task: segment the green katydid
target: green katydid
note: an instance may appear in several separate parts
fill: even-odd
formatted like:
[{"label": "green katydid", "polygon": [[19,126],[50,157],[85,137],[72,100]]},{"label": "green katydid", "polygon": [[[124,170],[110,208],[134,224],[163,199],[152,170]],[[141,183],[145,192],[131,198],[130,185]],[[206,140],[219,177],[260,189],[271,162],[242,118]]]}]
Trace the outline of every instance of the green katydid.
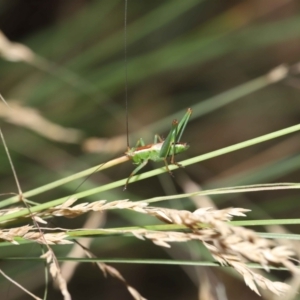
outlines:
[{"label": "green katydid", "polygon": [[126,189],[131,177],[135,175],[138,172],[144,167],[145,167],[149,160],[156,161],[164,161],[167,170],[172,176],[172,174],[168,167],[168,163],[167,158],[171,157],[170,163],[178,166],[182,166],[175,162],[174,156],[182,152],[186,151],[190,146],[186,143],[179,143],[184,130],[191,115],[192,110],[189,108],[179,123],[175,118],[172,123],[172,128],[165,140],[162,139],[159,135],[155,135],[153,144],[145,145],[144,141],[140,138],[137,143],[135,147],[131,148],[129,146],[125,154],[134,162],[132,163],[138,165],[133,171],[128,178],[125,185],[124,190]]}]

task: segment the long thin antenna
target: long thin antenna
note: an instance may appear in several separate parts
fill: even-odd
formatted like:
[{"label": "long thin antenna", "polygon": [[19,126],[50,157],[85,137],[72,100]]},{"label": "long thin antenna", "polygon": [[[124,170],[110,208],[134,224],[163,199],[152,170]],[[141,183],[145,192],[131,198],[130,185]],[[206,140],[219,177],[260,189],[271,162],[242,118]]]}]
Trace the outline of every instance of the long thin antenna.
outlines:
[{"label": "long thin antenna", "polygon": [[125,100],[126,118],[126,125],[127,143],[127,148],[129,148],[129,125],[128,106],[128,75],[127,56],[127,12],[128,2],[129,1],[125,0],[125,7],[124,26],[124,51],[125,69]]}]

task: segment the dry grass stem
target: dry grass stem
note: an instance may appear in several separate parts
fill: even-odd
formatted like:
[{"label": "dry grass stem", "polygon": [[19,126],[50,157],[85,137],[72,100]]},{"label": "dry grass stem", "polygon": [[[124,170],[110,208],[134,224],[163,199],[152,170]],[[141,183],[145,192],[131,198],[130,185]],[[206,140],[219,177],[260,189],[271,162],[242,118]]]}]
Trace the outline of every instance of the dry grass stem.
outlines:
[{"label": "dry grass stem", "polygon": [[113,153],[117,153],[124,152],[124,135],[119,135],[108,139],[106,138],[102,138],[96,137],[88,138],[83,141],[82,146],[83,151],[90,153],[109,153],[109,154]]},{"label": "dry grass stem", "polygon": [[26,225],[24,226],[7,229],[0,230],[0,239],[4,241],[10,242],[10,243],[18,245],[19,243],[13,239],[17,238],[15,237],[22,237],[30,231],[33,227],[34,226]]},{"label": "dry grass stem", "polygon": [[[90,203],[87,202],[72,206],[77,200],[76,198],[71,198],[62,204],[45,210],[44,211],[30,214],[28,212],[28,216],[34,216],[39,223],[45,223],[46,221],[40,218],[45,217],[54,217],[52,216],[61,217],[74,218],[91,211],[100,212],[105,210],[116,209],[128,209],[133,210],[137,212],[144,213],[148,212],[144,209],[148,204],[145,202],[134,202],[127,200],[119,200],[108,202],[105,200],[101,200]],[[14,207],[16,208],[0,210],[0,214],[1,216],[10,214],[24,209],[23,207]]]},{"label": "dry grass stem", "polygon": [[30,292],[17,282],[8,276],[0,269],[0,274],[3,276],[12,283],[16,286],[18,287],[34,299],[38,300],[42,300],[42,299],[36,296]]},{"label": "dry grass stem", "polygon": [[[86,257],[86,250],[84,249],[89,249],[94,239],[93,237],[83,237],[85,238],[80,238],[75,241],[73,246],[70,250],[66,256],[71,257],[81,258]],[[99,214],[95,212],[94,213],[90,213],[84,223],[81,227],[82,229],[89,228],[103,228],[106,223],[106,214]],[[80,261],[75,262],[73,261],[64,261],[61,265],[61,272],[66,281],[69,282],[74,275],[77,268],[81,263]]]},{"label": "dry grass stem", "polygon": [[60,243],[63,239],[63,233],[54,234],[44,234],[39,225],[37,221],[44,222],[40,217],[33,215],[30,207],[24,198],[20,183],[18,179],[16,170],[15,169],[3,134],[0,128],[0,136],[2,140],[7,157],[11,167],[12,172],[14,176],[15,181],[18,191],[19,200],[24,204],[27,209],[32,220],[35,228],[38,232],[29,232],[31,226],[23,226],[23,227],[8,229],[10,230],[6,231],[12,235],[14,234],[23,235],[23,238],[28,239],[34,239],[38,242],[43,244],[47,247],[49,255],[51,254],[51,261],[54,263],[49,267],[51,268],[53,264],[55,264],[57,276],[56,274],[55,278],[58,283],[58,285],[63,295],[65,300],[72,299],[67,289],[66,283],[61,274],[58,262],[54,253],[49,244],[56,244]]},{"label": "dry grass stem", "polygon": [[121,281],[126,287],[129,292],[133,297],[136,300],[148,300],[142,296],[136,289],[129,285],[125,279],[117,269],[111,266],[104,263],[97,263],[97,264],[103,273],[106,278],[107,276],[107,274]]},{"label": "dry grass stem", "polygon": [[51,233],[44,233],[43,236],[39,233],[41,232],[29,232],[22,237],[25,238],[25,239],[34,241],[40,244],[56,245],[73,244],[73,242],[69,240],[65,239],[69,236],[64,233],[65,232]]},{"label": "dry grass stem", "polygon": [[22,61],[27,62],[31,62],[34,60],[35,54],[26,46],[22,44],[9,41],[2,31],[0,31],[0,56],[1,56],[6,60],[14,62]]},{"label": "dry grass stem", "polygon": [[[294,275],[299,276],[299,270],[290,260],[295,253],[284,246],[277,246],[274,241],[261,238],[253,231],[242,227],[232,226],[228,223],[234,216],[244,216],[248,209],[240,208],[230,208],[219,210],[208,208],[201,208],[192,212],[185,210],[179,210],[156,207],[151,207],[145,202],[134,202],[127,200],[120,200],[109,202],[102,200],[91,203],[82,203],[75,206],[76,198],[71,198],[63,204],[38,213],[34,213],[34,218],[54,216],[62,216],[70,218],[76,217],[90,211],[100,212],[105,210],[114,209],[129,209],[141,213],[153,216],[166,223],[184,225],[191,231],[187,232],[165,231],[152,231],[144,229],[134,230],[121,230],[121,233],[130,233],[140,239],[148,239],[158,246],[169,247],[171,242],[185,242],[193,240],[201,241],[215,259],[222,265],[227,265],[233,267],[238,273],[242,275],[246,284],[255,292],[260,295],[258,287],[267,289],[277,295],[282,295],[288,291],[289,287],[286,283],[274,282],[252,271],[246,264],[250,262],[258,263],[267,271],[273,266],[284,266]],[[56,233],[48,233],[42,238],[39,232],[32,232],[32,227],[26,226],[2,232],[2,239],[12,242],[15,235],[41,243],[54,244],[68,244],[73,242],[66,239],[68,235],[64,232]],[[109,268],[105,265],[101,268],[108,272],[113,276],[118,278],[125,283],[124,278],[114,269]],[[128,290],[139,299],[143,299],[135,290],[126,284]],[[115,230],[106,229],[109,232],[115,232]],[[51,268],[58,268],[53,264]]]},{"label": "dry grass stem", "polygon": [[[227,223],[234,216],[245,216],[244,212],[249,211],[242,208],[231,208],[220,210],[212,210],[209,208],[201,208],[193,212],[153,207],[144,207],[144,210],[150,215],[154,216],[163,221],[170,224],[178,224],[187,226],[193,231],[188,233],[178,232],[160,232],[144,230],[145,229],[131,231],[132,234],[141,239],[148,239],[157,245],[166,247],[170,247],[169,242],[185,242],[189,240],[201,240],[206,247],[220,264],[232,266],[238,272],[242,275],[247,285],[260,296],[257,286],[270,290],[277,295],[281,295],[287,292],[289,288],[289,285],[279,282],[273,282],[262,276],[252,271],[246,264],[248,262],[254,262],[259,264],[268,272],[270,266],[285,266],[294,275],[299,276],[299,271],[290,260],[294,252],[283,246],[276,246],[275,242],[260,238],[254,231],[240,227],[234,227]],[[204,227],[199,230],[199,226]]]},{"label": "dry grass stem", "polygon": [[64,300],[71,300],[71,296],[67,288],[67,284],[63,277],[61,275],[60,269],[58,265],[56,257],[54,255],[53,251],[48,251],[40,257],[46,259],[47,264],[49,264],[49,270],[52,277],[55,281],[55,282],[58,286],[64,298]]},{"label": "dry grass stem", "polygon": [[38,217],[58,216],[62,217],[63,216],[69,218],[74,218],[90,211],[99,212],[107,210],[116,209],[128,209],[133,210],[137,212],[143,213],[147,213],[144,208],[148,205],[146,202],[134,202],[127,200],[118,200],[110,202],[106,202],[106,200],[101,200],[90,203],[87,202],[72,206],[78,199],[71,198],[61,205],[56,206],[48,209],[42,212],[37,213]]},{"label": "dry grass stem", "polygon": [[[133,297],[136,300],[148,300],[142,296],[137,290],[130,285],[128,283],[118,270],[111,266],[104,263],[97,262],[97,264],[100,269],[105,277],[107,277],[107,274],[121,281],[126,287],[129,292]],[[82,248],[84,251],[87,257],[92,258],[96,257],[90,250],[83,246]]]},{"label": "dry grass stem", "polygon": [[14,208],[4,209],[0,210],[0,216],[8,215],[22,210],[25,208],[23,207],[12,207]]},{"label": "dry grass stem", "polygon": [[43,117],[38,110],[28,107],[23,106],[16,101],[11,100],[8,107],[5,103],[0,103],[0,117],[6,121],[12,124],[23,127],[27,128],[50,140],[57,141],[63,143],[79,143],[81,138],[82,134],[79,130],[71,128],[65,128],[50,121]]},{"label": "dry grass stem", "polygon": [[51,233],[42,233],[38,231],[35,231],[34,227],[29,225],[25,225],[25,226],[10,228],[11,229],[6,229],[0,230],[0,239],[17,245],[20,244],[14,239],[17,238],[22,238],[36,242],[40,244],[58,245],[58,244],[62,245],[63,244],[72,244],[73,242],[69,240],[65,239],[69,236],[63,232]]}]

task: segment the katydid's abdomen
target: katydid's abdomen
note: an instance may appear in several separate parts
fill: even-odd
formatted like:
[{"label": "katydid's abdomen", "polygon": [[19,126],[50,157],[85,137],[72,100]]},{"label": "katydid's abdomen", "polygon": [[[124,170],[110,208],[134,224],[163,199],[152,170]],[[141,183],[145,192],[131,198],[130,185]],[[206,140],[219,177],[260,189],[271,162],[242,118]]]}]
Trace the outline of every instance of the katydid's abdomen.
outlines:
[{"label": "katydid's abdomen", "polygon": [[[166,157],[164,157],[160,156],[160,152],[162,148],[164,142],[160,142],[162,143],[151,144],[139,147],[128,149],[128,151],[124,153],[133,161],[133,164],[140,164],[145,160],[159,161],[163,161]],[[170,150],[167,156],[167,157],[171,156],[176,155],[187,150],[190,146],[186,143],[176,143],[175,145],[171,145]]]}]

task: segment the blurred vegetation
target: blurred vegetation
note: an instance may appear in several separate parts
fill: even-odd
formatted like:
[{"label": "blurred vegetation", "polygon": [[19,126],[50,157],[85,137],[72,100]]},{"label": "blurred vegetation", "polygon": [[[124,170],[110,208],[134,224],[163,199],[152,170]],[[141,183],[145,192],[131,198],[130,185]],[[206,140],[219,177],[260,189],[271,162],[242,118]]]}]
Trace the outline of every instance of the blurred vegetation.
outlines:
[{"label": "blurred vegetation", "polygon": [[[181,118],[187,107],[195,108],[193,118],[189,123],[183,137],[192,147],[177,160],[198,155],[300,123],[300,80],[296,66],[300,59],[300,17],[299,2],[294,0],[238,1],[207,1],[203,0],[143,1],[128,1],[127,38],[127,53],[130,145],[135,145],[137,138],[142,137],[150,144],[156,132],[166,136],[174,117]],[[45,119],[60,126],[79,130],[80,138],[73,142],[55,141],[23,126],[17,126],[1,118],[1,128],[7,141],[23,192],[122,155],[126,151],[124,33],[124,1],[116,0],[31,1],[11,0],[0,2],[0,28],[9,39],[27,46],[41,59],[32,63],[0,60],[0,92],[7,101],[16,101],[22,106],[36,109]],[[87,201],[102,199],[113,200],[129,198],[133,201],[182,191],[181,183],[187,177],[205,188],[272,182],[299,182],[299,132],[175,171],[175,180],[167,174],[130,184],[128,191],[122,192],[121,188],[90,197]],[[124,277],[148,299],[197,299],[197,272],[203,269],[148,265],[116,265]],[[240,194],[213,198],[218,207],[238,206],[252,209],[251,218],[299,218],[297,190]],[[100,257],[164,258],[170,255],[177,258],[199,257],[199,253],[190,254],[188,247],[174,245],[172,252],[168,253],[159,248],[132,238],[102,238],[92,243],[92,249]],[[75,299],[88,299],[85,290],[92,292],[88,300],[100,297],[104,299],[131,299],[121,284],[112,279],[103,279],[94,266],[82,264],[77,270],[70,284],[70,290]],[[32,289],[43,289],[43,266],[26,262],[10,263],[3,265],[4,271]],[[243,294],[243,299],[256,299],[254,294],[246,288],[242,280],[215,269],[207,269],[208,276],[226,288],[228,299],[240,299],[237,295]],[[248,84],[283,63],[294,66],[288,76],[278,83],[262,85],[251,91],[242,86],[244,96],[235,96],[236,88],[243,84]],[[91,176],[79,189],[81,190],[127,177],[134,168],[130,162]],[[152,224],[153,219],[142,219],[134,213],[122,214],[112,213],[107,216],[106,227]],[[4,150],[0,149],[1,193],[16,192],[15,182]],[[29,199],[41,203],[72,194],[81,180]],[[86,140],[93,137],[119,140],[105,152],[93,153],[86,152]],[[0,290],[10,299],[22,299],[22,293],[2,279]],[[82,226],[83,217],[66,223],[58,219],[57,226],[76,228]],[[18,250],[32,257],[36,250],[25,244]],[[57,292],[51,290],[49,299],[57,299]],[[229,101],[222,103],[224,91]],[[153,164],[144,169],[149,170],[158,166]],[[288,229],[296,233],[298,228],[294,226]],[[178,204],[187,207],[192,204]]]}]

